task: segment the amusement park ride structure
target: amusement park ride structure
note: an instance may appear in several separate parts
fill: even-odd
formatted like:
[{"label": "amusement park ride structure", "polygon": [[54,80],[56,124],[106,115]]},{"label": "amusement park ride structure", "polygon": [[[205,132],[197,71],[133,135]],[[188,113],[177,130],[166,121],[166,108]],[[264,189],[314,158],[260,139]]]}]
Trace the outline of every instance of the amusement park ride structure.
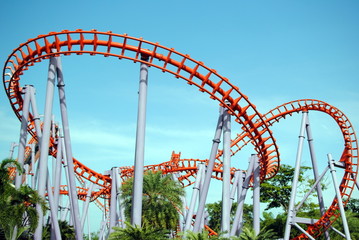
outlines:
[{"label": "amusement park ride structure", "polygon": [[[358,164],[358,145],[354,129],[348,118],[337,108],[319,100],[305,99],[289,102],[277,107],[265,114],[261,114],[243,93],[227,79],[220,75],[216,71],[193,59],[170,48],[138,38],[106,32],[76,30],[72,31],[65,30],[61,32],[54,32],[31,39],[14,50],[6,61],[3,73],[3,81],[6,93],[14,112],[21,122],[20,136],[17,159],[19,163],[27,169],[27,174],[34,174],[31,185],[43,196],[47,196],[51,211],[50,217],[58,220],[59,194],[69,195],[71,219],[76,231],[76,238],[81,239],[89,203],[94,201],[105,213],[106,217],[101,228],[102,239],[115,226],[123,226],[124,215],[120,196],[120,184],[126,179],[133,176],[135,180],[131,224],[141,225],[143,171],[160,171],[164,174],[170,174],[185,187],[194,185],[191,201],[189,208],[180,210],[184,220],[179,223],[181,230],[201,231],[204,226],[204,209],[211,178],[223,180],[222,211],[222,230],[231,236],[240,233],[243,205],[248,187],[252,186],[254,190],[254,230],[259,233],[259,189],[260,183],[275,176],[280,166],[279,152],[270,127],[293,113],[302,113],[302,118],[291,198],[284,239],[289,239],[291,227],[295,226],[304,233],[293,239],[314,239],[324,233],[329,240],[328,230],[336,219],[342,214],[346,240],[351,238],[342,209],[348,202],[357,182]],[[140,82],[135,157],[134,167],[116,167],[103,174],[96,172],[73,157],[67,113],[65,86],[61,62],[61,55],[79,55],[88,54],[129,60],[140,64]],[[170,161],[155,165],[144,165],[144,144],[146,120],[146,108],[148,67],[157,68],[187,82],[219,103],[220,112],[209,160],[182,159],[179,153],[173,153]],[[344,148],[341,158],[336,163],[328,153],[328,168],[332,173],[336,194],[330,206],[325,208],[323,204],[323,195],[319,184],[324,174],[318,172],[314,150],[308,113],[318,111],[328,115],[336,121],[344,140]],[[314,174],[315,183],[309,194],[316,189],[322,216],[319,220],[296,218],[296,213],[303,201],[295,207],[296,191],[301,163],[302,148],[306,133],[308,140]],[[34,85],[20,85],[20,78],[30,66],[47,59],[49,64],[44,116],[41,121],[37,108]],[[249,165],[246,171],[231,167],[230,158],[248,144],[252,144],[255,154],[251,156]],[[62,123],[59,127],[52,120],[52,110],[55,82],[58,86]],[[236,190],[238,198],[238,206],[233,225],[229,222],[229,212]],[[53,184],[50,184],[47,164],[49,155],[56,159]],[[242,131],[231,141],[231,117],[240,125]],[[35,235],[35,239],[41,239],[43,216],[41,208],[37,208],[40,215],[40,223]],[[335,167],[343,168],[343,174],[340,184],[336,183]],[[55,239],[61,239],[59,228],[56,221],[52,221]],[[25,177],[16,173],[15,182],[17,187],[24,183]],[[61,184],[61,164],[65,169],[67,186]],[[78,200],[83,200],[85,207],[80,219]],[[223,150],[218,150],[223,132]],[[298,223],[305,223],[307,228],[303,229]],[[98,199],[105,199],[104,206]],[[76,187],[76,179],[82,185]],[[27,144],[28,133],[32,136]],[[66,214],[60,217],[65,219]]]}]

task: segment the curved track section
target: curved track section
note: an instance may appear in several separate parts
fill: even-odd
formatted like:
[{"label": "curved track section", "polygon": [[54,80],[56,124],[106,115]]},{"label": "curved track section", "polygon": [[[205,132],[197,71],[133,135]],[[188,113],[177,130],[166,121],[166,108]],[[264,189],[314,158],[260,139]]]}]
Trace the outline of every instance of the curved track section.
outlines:
[{"label": "curved track section", "polygon": [[[289,116],[291,116],[295,113],[299,113],[305,111],[318,111],[327,114],[333,118],[337,124],[343,136],[344,144],[343,152],[341,156],[340,161],[345,163],[345,169],[340,186],[341,194],[344,206],[347,204],[355,187],[355,183],[358,173],[358,141],[353,127],[351,123],[344,113],[337,108],[323,101],[311,99],[304,99],[293,101],[280,105],[262,116],[269,126],[270,126]],[[308,226],[307,232],[316,238],[320,235],[340,216],[338,203],[335,198],[327,211],[319,221],[312,225]],[[246,132],[241,132],[233,141],[232,145],[236,144],[237,149],[234,149],[234,153],[240,150],[242,147],[250,142]],[[304,234],[294,238],[297,239],[308,239]]]},{"label": "curved track section", "polygon": [[[42,60],[55,56],[75,54],[80,55],[84,54],[109,56],[121,59],[127,59],[136,62],[142,62],[162,70],[184,80],[189,84],[195,86],[202,92],[209,94],[210,98],[219,101],[235,117],[237,121],[248,134],[261,158],[262,172],[262,179],[273,177],[279,169],[279,153],[271,132],[254,105],[249,101],[247,96],[240,92],[238,88],[232,84],[228,80],[217,73],[215,69],[210,69],[201,62],[193,59],[188,55],[181,54],[172,48],[168,48],[145,40],[124,35],[115,34],[111,32],[85,31],[81,30],[71,31],[65,30],[61,32],[53,32],[30,40],[16,48],[6,61],[3,73],[3,81],[6,92],[15,113],[20,120],[23,101],[21,93],[20,77],[29,67]],[[77,174],[103,187],[109,184],[109,178],[92,170],[74,159],[75,170]],[[35,137],[34,124],[30,124],[28,130]],[[32,123],[34,117],[30,116]],[[52,145],[56,144],[52,140]],[[50,152],[54,155],[55,151]]]}]

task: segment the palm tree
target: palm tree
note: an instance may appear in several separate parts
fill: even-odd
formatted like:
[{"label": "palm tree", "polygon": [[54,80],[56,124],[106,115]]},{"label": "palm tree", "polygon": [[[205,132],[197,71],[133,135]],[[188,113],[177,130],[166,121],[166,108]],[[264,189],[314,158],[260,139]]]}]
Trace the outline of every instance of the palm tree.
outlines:
[{"label": "palm tree", "polygon": [[115,231],[111,233],[108,239],[109,240],[118,240],[116,239],[123,240],[159,240],[168,239],[168,232],[162,229],[155,229],[146,225],[145,223],[142,228],[137,226],[133,227],[127,222],[124,223],[128,226],[126,228],[112,227]]},{"label": "palm tree", "polygon": [[262,228],[257,236],[253,228],[250,228],[244,227],[242,232],[240,235],[240,239],[247,240],[266,240],[277,239],[276,235],[275,234],[272,229],[267,230],[266,228]]},{"label": "palm tree", "polygon": [[[164,229],[175,231],[179,221],[179,216],[178,209],[182,209],[182,204],[181,197],[184,196],[185,192],[181,185],[173,180],[170,175],[163,175],[161,171],[157,172],[148,171],[144,176],[143,186],[142,221],[148,227]],[[122,196],[124,204],[126,217],[129,219],[132,205],[132,198],[133,178],[129,178],[122,186]]]},{"label": "palm tree", "polygon": [[10,180],[9,173],[9,168],[14,167],[23,171],[15,160],[9,159],[5,159],[0,165],[0,226],[4,232],[6,239],[17,239],[20,235],[26,231],[30,232],[34,232],[38,223],[38,215],[35,206],[39,203],[43,209],[44,213],[46,210],[46,203],[44,199],[40,197],[36,191],[26,185],[22,186],[17,190]]},{"label": "palm tree", "polygon": [[[60,231],[62,239],[66,240],[70,240],[75,239],[75,231],[73,226],[69,225],[70,224],[66,221],[58,220]],[[47,240],[51,239],[51,223],[49,223],[44,226],[42,234],[42,239]]]}]

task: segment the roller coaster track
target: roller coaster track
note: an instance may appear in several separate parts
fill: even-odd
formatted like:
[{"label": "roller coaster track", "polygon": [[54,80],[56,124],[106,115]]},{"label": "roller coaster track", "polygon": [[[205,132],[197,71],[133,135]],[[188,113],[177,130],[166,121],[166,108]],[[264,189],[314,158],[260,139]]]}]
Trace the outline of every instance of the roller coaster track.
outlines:
[{"label": "roller coaster track", "polygon": [[[113,57],[145,63],[149,66],[157,68],[172,75],[176,78],[185,80],[188,84],[198,88],[202,92],[208,94],[210,98],[218,101],[222,106],[226,107],[228,111],[242,127],[243,133],[239,134],[232,142],[231,147],[232,155],[236,154],[244,145],[251,143],[261,159],[261,180],[273,178],[279,169],[279,153],[273,136],[269,127],[287,116],[300,111],[320,111],[330,115],[338,124],[343,134],[345,144],[343,153],[340,161],[344,162],[346,167],[341,184],[341,192],[344,200],[344,204],[348,201],[353,189],[358,170],[358,150],[356,137],[352,126],[344,114],[334,107],[317,100],[300,100],[281,105],[265,115],[260,114],[254,105],[249,101],[247,96],[240,92],[239,88],[230,83],[228,79],[218,74],[215,69],[210,69],[201,62],[167,47],[138,38],[117,34],[111,32],[85,31],[81,30],[71,31],[65,30],[61,32],[54,32],[31,39],[14,50],[7,59],[3,72],[3,82],[7,96],[15,114],[21,120],[23,101],[21,92],[20,77],[28,68],[41,61],[55,56],[77,54],[102,55],[106,57]],[[206,160],[190,159],[180,159],[180,155],[173,154],[170,161],[162,164],[146,166],[147,170],[160,170],[166,172],[182,172],[180,179],[185,187],[193,183],[189,178],[195,176],[197,168],[197,163]],[[110,177],[96,172],[74,158],[74,168],[76,175],[104,188],[93,195],[108,195],[111,182]],[[339,215],[335,199],[331,206],[323,217],[316,223],[309,226],[307,231],[314,236],[319,236]],[[219,158],[223,154],[219,150],[213,178],[221,179],[222,164]],[[30,113],[28,129],[33,138],[37,140],[34,123],[34,118]],[[124,178],[131,175],[132,167],[120,167],[121,174]],[[52,137],[49,154],[56,157],[56,141]],[[82,189],[80,194],[82,197],[86,189]],[[300,234],[297,239],[307,238]]]}]

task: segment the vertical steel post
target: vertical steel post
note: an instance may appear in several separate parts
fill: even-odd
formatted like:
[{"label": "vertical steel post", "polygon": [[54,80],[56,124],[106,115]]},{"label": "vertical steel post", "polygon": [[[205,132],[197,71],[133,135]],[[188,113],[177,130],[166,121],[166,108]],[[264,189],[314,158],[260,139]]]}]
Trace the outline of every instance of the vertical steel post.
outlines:
[{"label": "vertical steel post", "polygon": [[210,155],[207,166],[203,187],[203,189],[201,189],[201,194],[202,196],[200,201],[198,207],[196,218],[194,225],[193,231],[195,232],[199,232],[200,230],[201,220],[204,213],[205,204],[207,197],[210,184],[210,181],[212,176],[214,165],[222,132],[223,126],[223,114],[224,110],[223,107],[220,107],[218,120],[214,137],[213,141]]},{"label": "vertical steel post", "polygon": [[84,227],[86,218],[88,216],[88,212],[89,204],[91,199],[91,195],[93,190],[94,184],[91,182],[89,186],[87,191],[85,203],[84,202],[82,216],[81,221],[82,231],[84,231]]},{"label": "vertical steel post", "polygon": [[79,208],[78,204],[77,195],[76,185],[74,172],[73,157],[72,150],[70,133],[69,128],[69,124],[67,112],[67,107],[66,102],[64,78],[63,78],[61,58],[59,57],[55,57],[56,61],[56,68],[58,87],[59,98],[60,102],[60,106],[62,122],[65,144],[64,146],[66,150],[69,174],[69,195],[72,194],[71,201],[73,208],[72,214],[74,222],[74,227],[77,240],[82,240],[83,238],[82,230],[79,218]]},{"label": "vertical steel post", "polygon": [[15,142],[12,142],[10,146],[10,148],[9,159],[13,159],[13,155],[15,147],[19,145]]},{"label": "vertical steel post", "polygon": [[[136,225],[141,226],[142,208],[143,181],[144,165],[145,138],[146,116],[147,93],[148,79],[148,65],[145,63],[141,63],[140,68],[140,73],[139,94],[137,126],[136,137],[135,157],[134,170],[133,192],[132,203],[131,219],[131,223],[134,227]],[[147,61],[149,56],[141,55],[141,60]]]},{"label": "vertical steel post", "polygon": [[118,168],[114,167],[113,166],[111,173],[111,179],[112,177],[111,184],[111,189],[110,208],[110,213],[109,232],[111,233],[115,230],[111,229],[116,226],[118,221],[117,220],[117,188],[116,171],[118,171]]},{"label": "vertical steel post", "polygon": [[62,240],[61,235],[58,220],[57,216],[58,206],[55,205],[53,192],[52,189],[49,175],[49,171],[48,173],[47,176],[47,184],[48,201],[50,206],[51,220],[51,239]]},{"label": "vertical steel post", "polygon": [[41,141],[42,134],[41,125],[40,116],[38,112],[36,101],[36,97],[35,96],[36,92],[34,87],[30,85],[29,87],[31,95],[30,96],[32,110],[33,116],[34,121],[35,125],[36,134],[38,138],[38,143],[42,142]]},{"label": "vertical steel post", "polygon": [[250,181],[252,174],[254,170],[254,163],[253,159],[254,155],[252,155],[250,159],[249,165],[247,170],[246,173],[245,179],[242,185],[242,189],[240,192],[240,196],[238,200],[238,204],[237,209],[235,215],[230,233],[230,236],[235,236],[239,228],[242,224],[242,221],[241,221],[243,213],[243,207]]},{"label": "vertical steel post", "polygon": [[304,139],[305,138],[304,133],[306,129],[307,120],[307,116],[308,112],[304,111],[303,112],[302,119],[299,137],[298,145],[295,168],[292,185],[291,195],[288,210],[288,215],[286,223],[285,231],[284,240],[288,240],[290,236],[290,233],[291,227],[294,223],[294,219],[296,215],[295,210],[295,201],[298,182],[300,171],[301,162],[303,145]]},{"label": "vertical steel post", "polygon": [[56,206],[58,207],[59,205],[59,198],[60,194],[59,193],[60,189],[61,177],[61,173],[62,155],[62,146],[63,148],[62,141],[62,137],[61,135],[58,139],[57,147],[56,166],[55,178],[54,187],[54,201]]},{"label": "vertical steel post", "polygon": [[224,237],[229,237],[230,225],[230,191],[231,181],[230,183],[231,174],[230,176],[231,158],[231,117],[227,109],[224,109],[223,118],[223,170],[222,193],[222,218],[221,229],[224,234]]},{"label": "vertical steel post", "polygon": [[[45,105],[43,125],[42,136],[40,144],[40,157],[38,165],[39,165],[38,176],[38,192],[40,196],[44,197],[45,193],[47,174],[48,152],[49,147],[50,133],[52,113],[52,109],[54,92],[54,88],[56,72],[56,61],[52,56],[50,59],[48,74]],[[35,232],[34,239],[37,240],[41,240],[42,238],[43,217],[43,213],[40,204],[37,204],[36,207],[38,213],[39,219],[38,225]]]},{"label": "vertical steel post", "polygon": [[340,191],[339,186],[337,182],[336,175],[336,170],[334,165],[335,161],[332,157],[332,155],[331,154],[327,154],[328,162],[330,170],[332,176],[333,184],[335,189],[337,201],[341,216],[344,230],[346,240],[351,240],[351,238],[349,230],[344,208],[342,200]]},{"label": "vertical steel post", "polygon": [[[185,196],[181,196],[182,206],[183,207],[179,210],[182,212],[179,222],[180,231],[184,231],[184,227],[186,218],[186,200]],[[179,184],[179,182],[178,178],[177,173],[172,173],[171,175],[173,180],[177,183]]]},{"label": "vertical steel post", "polygon": [[[307,116],[306,128],[307,138],[312,163],[314,178],[315,182],[318,178],[319,174],[316,157],[315,153],[312,133],[310,124],[309,120],[309,116]],[[318,201],[320,210],[322,216],[324,215],[326,211],[325,209],[323,195],[322,191],[321,184],[318,184],[316,188]],[[325,231],[325,236],[326,240],[330,240],[330,236],[328,231]]]},{"label": "vertical steel post", "polygon": [[260,165],[258,156],[255,155],[253,158],[254,163],[253,180],[253,228],[257,236],[259,234],[260,230]]},{"label": "vertical steel post", "polygon": [[27,135],[28,120],[30,103],[30,92],[29,87],[27,84],[23,89],[24,97],[22,113],[21,124],[19,143],[18,150],[18,158],[17,162],[18,162],[21,168],[22,169],[17,169],[16,173],[15,182],[15,187],[18,188],[21,186],[22,182],[22,173],[24,166],[24,158],[26,145]]},{"label": "vertical steel post", "polygon": [[119,223],[121,228],[125,228],[126,227],[125,222],[125,214],[124,210],[125,210],[123,205],[123,201],[121,197],[122,193],[121,187],[122,185],[122,181],[121,177],[118,170],[117,172],[116,170],[116,177],[117,193],[117,197],[119,213],[119,218],[121,221]]},{"label": "vertical steel post", "polygon": [[203,177],[202,175],[204,171],[203,170],[205,166],[202,162],[198,164],[197,169],[197,175],[196,180],[194,185],[190,204],[186,218],[184,229],[184,231],[190,230],[192,222],[192,219],[194,211],[195,206],[200,189],[200,184],[201,180]]}]

